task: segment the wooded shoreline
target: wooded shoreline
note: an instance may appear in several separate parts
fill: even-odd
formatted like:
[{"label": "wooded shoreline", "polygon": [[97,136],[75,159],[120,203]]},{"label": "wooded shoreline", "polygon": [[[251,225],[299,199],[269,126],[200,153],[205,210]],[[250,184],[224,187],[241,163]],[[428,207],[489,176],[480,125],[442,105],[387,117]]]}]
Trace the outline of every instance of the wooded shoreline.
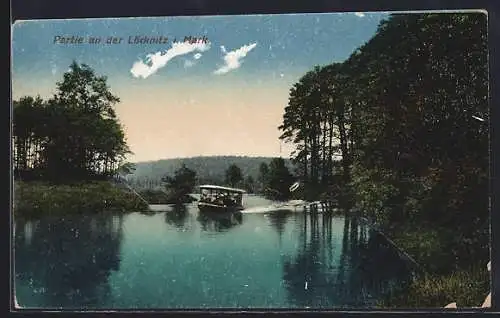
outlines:
[{"label": "wooded shoreline", "polygon": [[426,268],[428,276],[417,280],[408,289],[393,297],[386,305],[392,307],[441,307],[456,301],[458,307],[479,307],[489,292],[489,279],[485,267],[489,260],[489,133],[487,15],[480,12],[448,13],[391,14],[389,18],[381,22],[375,35],[343,61],[314,67],[293,85],[280,129],[284,141],[295,145],[297,150],[292,159],[299,169],[297,173],[306,186],[305,197],[313,199],[336,192],[348,211],[353,208],[374,221],[393,242]]}]

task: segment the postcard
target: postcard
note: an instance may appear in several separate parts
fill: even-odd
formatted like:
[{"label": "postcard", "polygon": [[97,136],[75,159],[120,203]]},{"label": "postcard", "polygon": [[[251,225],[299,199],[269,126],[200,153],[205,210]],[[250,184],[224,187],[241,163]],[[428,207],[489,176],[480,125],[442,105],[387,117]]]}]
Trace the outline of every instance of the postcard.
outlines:
[{"label": "postcard", "polygon": [[489,132],[487,12],[481,11],[419,12],[347,12],[341,13],[121,18],[16,21],[12,31],[12,112],[14,296],[17,309],[69,310],[211,310],[224,309],[369,310],[446,308],[477,308],[490,306]]}]

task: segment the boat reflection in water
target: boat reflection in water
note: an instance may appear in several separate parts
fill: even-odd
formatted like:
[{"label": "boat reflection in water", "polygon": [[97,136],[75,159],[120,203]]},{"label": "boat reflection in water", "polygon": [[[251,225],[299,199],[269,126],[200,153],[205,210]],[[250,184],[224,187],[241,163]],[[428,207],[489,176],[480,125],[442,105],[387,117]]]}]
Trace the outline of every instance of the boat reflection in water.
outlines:
[{"label": "boat reflection in water", "polygon": [[212,232],[224,232],[238,225],[242,224],[242,213],[238,211],[230,212],[223,212],[206,211],[198,213],[197,219],[201,226],[202,230]]},{"label": "boat reflection in water", "polygon": [[214,185],[200,185],[200,198],[198,204],[199,213],[198,214],[197,219],[200,223],[203,230],[208,231],[222,232],[242,223],[242,214],[241,212],[244,208],[242,203],[243,199],[244,190],[235,188],[225,187]]},{"label": "boat reflection in water", "polygon": [[84,216],[46,217],[31,221],[16,219],[15,248],[16,299],[23,308],[104,309],[115,309],[265,308],[320,309],[373,308],[382,297],[404,287],[406,281],[411,278],[411,270],[384,238],[359,219],[350,215],[349,211],[343,212],[310,213],[294,209],[286,212],[281,205],[278,210],[273,210],[274,205],[265,199],[250,196],[246,199],[244,211],[224,212],[220,210],[200,212],[197,203],[181,204],[158,207],[158,213],[145,215],[137,213],[115,215],[107,213]]},{"label": "boat reflection in water", "polygon": [[165,212],[165,219],[166,223],[171,225],[175,227],[176,229],[181,230],[185,230],[185,224],[189,215],[188,209],[186,205],[184,204],[177,204],[170,206],[170,210]]}]

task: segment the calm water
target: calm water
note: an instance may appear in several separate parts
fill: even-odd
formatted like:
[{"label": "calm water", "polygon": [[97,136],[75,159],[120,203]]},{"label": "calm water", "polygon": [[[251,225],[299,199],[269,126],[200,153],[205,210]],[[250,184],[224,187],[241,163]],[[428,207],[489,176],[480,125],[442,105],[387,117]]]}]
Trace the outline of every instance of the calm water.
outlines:
[{"label": "calm water", "polygon": [[402,285],[409,275],[407,264],[400,260],[381,237],[353,218],[308,215],[298,212],[277,212],[255,209],[257,205],[267,205],[271,203],[257,197],[248,197],[246,204],[255,213],[244,213],[239,217],[226,217],[210,215],[199,215],[195,205],[169,207],[170,211],[147,215],[136,213],[120,216],[66,217],[62,219],[46,218],[29,222],[18,221],[15,225],[15,262],[17,303],[22,307],[53,308],[241,308],[366,308],[372,306],[385,292]]}]

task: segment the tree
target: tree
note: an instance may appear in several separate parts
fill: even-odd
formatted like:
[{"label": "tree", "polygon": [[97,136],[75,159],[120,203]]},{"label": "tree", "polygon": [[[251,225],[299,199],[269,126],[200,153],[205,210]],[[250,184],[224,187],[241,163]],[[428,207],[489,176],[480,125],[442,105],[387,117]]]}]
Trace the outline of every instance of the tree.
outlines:
[{"label": "tree", "polygon": [[72,169],[76,169],[86,176],[92,171],[105,175],[112,175],[122,162],[129,150],[125,142],[124,132],[117,119],[113,106],[119,102],[119,98],[111,93],[107,85],[105,76],[99,76],[87,65],[74,62],[70,65],[70,70],[63,75],[63,81],[57,83],[57,91],[52,101],[55,107],[62,106],[73,120],[70,134],[72,138],[63,142],[71,149],[72,157]]},{"label": "tree", "polygon": [[284,200],[289,198],[290,194],[289,187],[293,184],[294,178],[287,167],[283,158],[273,158],[269,165],[269,171],[265,188],[265,192],[267,196],[273,199],[280,200]]},{"label": "tree", "polygon": [[353,144],[352,127],[349,120],[352,112],[349,99],[343,94],[347,81],[341,63],[334,63],[323,67],[317,66],[300,78],[290,91],[289,101],[284,113],[282,125],[278,127],[282,132],[281,139],[285,141],[296,145],[296,150],[292,155],[292,160],[298,167],[299,176],[307,187],[306,192],[310,194],[313,199],[319,197],[321,193],[328,190],[334,182],[338,182],[333,176],[334,164],[340,156],[342,160],[344,177],[342,182],[345,186],[350,180],[351,150]]},{"label": "tree", "polygon": [[133,173],[135,171],[136,167],[136,166],[134,163],[126,162],[122,164],[121,164],[116,171],[117,175],[124,176],[126,176]]},{"label": "tree", "polygon": [[[430,14],[392,14],[388,19],[381,22],[375,35],[366,43],[354,51],[346,61],[311,69],[291,88],[281,127],[281,140],[297,145],[292,160],[297,163],[302,181],[313,190],[325,191],[325,186],[337,182],[363,213],[371,216],[388,228],[401,228],[402,224],[420,223],[439,228],[440,234],[450,236],[444,244],[453,245],[452,254],[464,263],[488,258],[488,240],[487,225],[488,219],[488,142],[488,86],[487,19],[484,13],[468,13]],[[448,234],[441,228],[450,228],[452,223],[461,235]],[[335,167],[341,167],[342,174],[338,174]],[[484,123],[474,118],[481,117]]]},{"label": "tree", "polygon": [[56,101],[70,108],[75,108],[83,110],[87,113],[97,115],[101,118],[117,118],[113,106],[121,100],[109,91],[107,84],[107,77],[96,75],[94,70],[89,66],[85,64],[79,64],[74,60],[69,68],[68,72],[64,73],[63,77],[63,81],[57,82],[57,91],[54,97]]},{"label": "tree", "polygon": [[233,187],[235,187],[244,179],[243,176],[241,169],[236,165],[232,163],[226,171],[226,182]]},{"label": "tree", "polygon": [[41,98],[24,97],[14,103],[14,161],[16,177],[42,179],[53,181],[74,181],[112,177],[130,152],[126,143],[124,132],[116,116],[113,106],[119,102],[119,98],[111,93],[104,76],[98,76],[89,66],[73,62],[61,81],[57,83],[56,95],[44,102]]},{"label": "tree", "polygon": [[196,183],[196,172],[186,167],[183,163],[182,165],[175,173],[173,177],[167,175],[162,178],[162,182],[164,182],[166,190],[173,201],[179,202],[183,202],[184,198],[191,193],[192,193]]},{"label": "tree", "polygon": [[41,157],[43,146],[46,141],[44,127],[40,123],[45,121],[46,103],[38,96],[34,98],[26,95],[19,100],[13,102],[13,146],[14,174],[16,178],[34,178],[43,164],[43,160]]},{"label": "tree", "polygon": [[253,193],[255,192],[255,182],[253,177],[251,176],[247,176],[247,178],[245,180],[245,188],[248,192]]},{"label": "tree", "polygon": [[264,189],[267,183],[269,171],[269,169],[268,165],[264,162],[262,162],[259,166],[259,175],[258,180],[260,184],[261,190],[265,190]]}]

